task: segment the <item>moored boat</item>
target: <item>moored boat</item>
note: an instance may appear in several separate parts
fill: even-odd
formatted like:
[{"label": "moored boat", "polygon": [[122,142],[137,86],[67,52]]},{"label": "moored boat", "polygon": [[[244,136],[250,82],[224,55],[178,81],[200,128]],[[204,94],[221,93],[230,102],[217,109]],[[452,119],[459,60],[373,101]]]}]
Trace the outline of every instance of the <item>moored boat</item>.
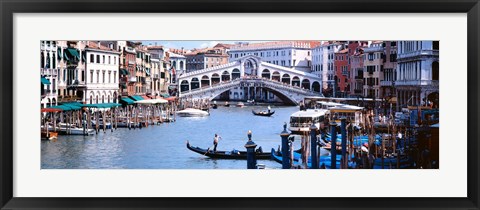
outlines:
[{"label": "moored boat", "polygon": [[229,107],[230,105],[227,100],[224,105],[225,107]]},{"label": "moored boat", "polygon": [[[222,159],[247,159],[247,152],[245,151],[231,150],[233,151],[219,151],[213,152],[213,150],[206,149],[198,147],[192,146],[190,145],[188,141],[186,143],[187,148],[192,151],[211,158]],[[269,152],[263,152],[260,146],[256,151],[255,153],[256,159],[270,159],[271,157],[271,153]]]},{"label": "moored boat", "polygon": [[289,130],[294,134],[304,134],[310,131],[310,127],[313,123],[317,128],[321,128],[325,118],[325,114],[329,111],[328,110],[322,109],[306,109],[308,110],[298,111],[294,113],[290,116],[290,125]]},{"label": "moored boat", "polygon": [[244,107],[244,103],[242,102],[238,102],[236,106],[239,107]]},{"label": "moored boat", "polygon": [[199,117],[208,116],[209,114],[208,112],[197,109],[189,108],[182,110],[177,112],[178,115],[182,117]]}]

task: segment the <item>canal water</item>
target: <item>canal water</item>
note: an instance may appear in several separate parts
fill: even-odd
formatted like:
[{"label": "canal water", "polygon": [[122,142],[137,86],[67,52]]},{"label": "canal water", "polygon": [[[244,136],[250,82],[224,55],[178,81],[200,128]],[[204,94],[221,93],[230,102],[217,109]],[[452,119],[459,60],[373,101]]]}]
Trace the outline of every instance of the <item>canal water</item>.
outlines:
[{"label": "canal water", "polygon": [[[246,169],[247,165],[245,160],[217,160],[192,152],[185,147],[187,139],[191,145],[203,148],[211,147],[213,150],[213,137],[216,132],[222,137],[216,149],[230,151],[234,149],[245,150],[244,146],[248,139],[247,134],[248,130],[252,130],[252,140],[265,151],[269,151],[273,148],[277,149],[281,142],[280,134],[283,129],[283,123],[289,121],[289,117],[293,112],[298,111],[298,107],[271,107],[276,113],[271,117],[255,116],[251,113],[252,109],[259,110],[266,110],[266,107],[259,106],[233,107],[227,107],[219,106],[218,109],[211,109],[208,117],[177,117],[177,121],[173,123],[166,123],[139,129],[118,128],[112,132],[108,130],[92,136],[59,136],[57,141],[41,141],[41,169],[48,169]],[[258,164],[264,164],[269,168],[281,168],[281,164],[268,160],[258,160]],[[295,141],[295,150],[300,147],[299,141]]]}]

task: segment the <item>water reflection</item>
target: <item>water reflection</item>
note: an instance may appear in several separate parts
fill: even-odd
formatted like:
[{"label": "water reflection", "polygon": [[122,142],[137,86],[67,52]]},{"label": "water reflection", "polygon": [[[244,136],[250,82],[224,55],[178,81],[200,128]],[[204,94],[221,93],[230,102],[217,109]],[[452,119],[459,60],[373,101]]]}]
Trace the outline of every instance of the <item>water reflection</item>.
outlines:
[{"label": "water reflection", "polygon": [[[298,107],[272,107],[277,112],[271,117],[254,116],[251,112],[252,109],[259,110],[266,107],[221,107],[211,111],[211,115],[207,117],[187,118],[178,117],[175,123],[157,125],[138,129],[119,128],[113,132],[100,132],[96,135],[90,136],[59,136],[58,141],[41,141],[41,166],[43,170],[52,168],[59,169],[65,168],[70,169],[103,169],[112,168],[135,169],[246,169],[246,160],[214,160],[193,152],[187,149],[185,143],[188,139],[191,145],[206,148],[212,146],[214,134],[217,133],[222,136],[217,149],[230,151],[234,149],[245,150],[244,146],[247,140],[247,131],[252,129],[253,135],[252,140],[265,151],[278,147],[281,143],[280,134],[284,122],[288,122],[290,114],[298,110]],[[259,160],[258,162],[272,168],[281,168],[280,164],[269,160]],[[299,148],[299,141],[295,141],[295,148]]]}]

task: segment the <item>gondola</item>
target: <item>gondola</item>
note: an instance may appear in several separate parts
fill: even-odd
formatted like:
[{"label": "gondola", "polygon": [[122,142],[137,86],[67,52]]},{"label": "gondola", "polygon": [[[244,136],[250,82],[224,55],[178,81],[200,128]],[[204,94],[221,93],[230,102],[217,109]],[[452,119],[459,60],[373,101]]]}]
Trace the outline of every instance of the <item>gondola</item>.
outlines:
[{"label": "gondola", "polygon": [[217,104],[212,104],[212,107],[213,109],[217,109],[218,108]]},{"label": "gondola", "polygon": [[[211,150],[207,151],[207,149],[191,146],[187,140],[186,144],[188,149],[192,151],[211,158],[220,159],[242,159],[246,160],[247,158],[247,152],[245,151],[231,150],[233,151],[219,151],[217,150],[214,154],[213,150]],[[271,157],[271,153],[269,152],[262,152],[260,147],[256,152],[256,159],[270,159]]]},{"label": "gondola", "polygon": [[231,105],[227,102],[225,102],[224,106],[227,107],[229,107]]},{"label": "gondola", "polygon": [[264,116],[268,117],[274,114],[276,112],[274,111],[270,112],[266,111],[255,112],[253,109],[252,112],[254,115],[260,116]]}]

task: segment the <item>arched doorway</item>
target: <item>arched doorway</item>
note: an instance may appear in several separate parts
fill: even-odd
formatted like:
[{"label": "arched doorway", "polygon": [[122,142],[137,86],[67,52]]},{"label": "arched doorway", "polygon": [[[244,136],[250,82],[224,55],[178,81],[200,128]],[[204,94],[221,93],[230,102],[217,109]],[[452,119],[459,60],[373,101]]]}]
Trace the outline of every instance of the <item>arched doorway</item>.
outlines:
[{"label": "arched doorway", "polygon": [[208,76],[206,75],[204,75],[203,77],[202,75],[201,84],[202,89],[203,87],[207,87],[210,86],[210,80]]},{"label": "arched doorway", "polygon": [[93,104],[93,95],[90,95],[90,104]]},{"label": "arched doorway", "polygon": [[438,81],[439,79],[439,62],[436,61],[432,63],[432,80],[434,80]]},{"label": "arched doorway", "polygon": [[114,92],[113,97],[113,103],[117,103],[117,94],[118,93]]},{"label": "arched doorway", "polygon": [[217,73],[213,73],[215,74],[212,74],[211,79],[211,85],[214,85],[220,83],[220,77]]},{"label": "arched doorway", "polygon": [[98,104],[99,98],[97,94],[96,98],[96,102],[94,103]]},{"label": "arched doorway", "polygon": [[225,71],[222,73],[222,81],[230,81],[230,76],[229,72]]},{"label": "arched doorway", "polygon": [[271,79],[276,81],[280,81],[280,73],[278,71],[274,71],[276,72],[273,72],[272,77]]},{"label": "arched doorway", "polygon": [[292,86],[295,86],[300,87],[300,81],[299,77],[295,76],[294,78],[293,76],[292,82]]},{"label": "arched doorway", "polygon": [[198,79],[199,78],[194,77],[196,78],[192,78],[191,83],[191,90],[194,90],[199,88],[200,87],[200,83]]},{"label": "arched doorway", "polygon": [[282,77],[282,83],[285,83],[289,85],[291,84],[290,81],[290,75],[288,74],[284,74]]},{"label": "arched doorway", "polygon": [[102,97],[102,103],[105,103],[105,98],[103,94]]},{"label": "arched doorway", "polygon": [[241,77],[241,73],[240,70],[236,69],[235,68],[232,72],[232,80],[233,80],[237,79]]},{"label": "arched doorway", "polygon": [[307,79],[303,79],[302,82],[302,88],[310,90],[310,81]]},{"label": "arched doorway", "polygon": [[258,70],[258,66],[257,62],[253,58],[249,58],[248,60],[247,58],[243,65],[244,69],[245,76],[246,75],[253,76],[257,76]]},{"label": "arched doorway", "polygon": [[270,79],[270,71],[268,69],[264,69],[262,72],[262,78],[265,78]]},{"label": "arched doorway", "polygon": [[189,91],[189,84],[187,80],[183,80],[180,85],[181,92]]},{"label": "arched doorway", "polygon": [[107,98],[107,103],[110,103],[110,95],[108,95]]},{"label": "arched doorway", "polygon": [[316,81],[314,81],[312,85],[312,90],[316,92],[320,92],[320,83]]},{"label": "arched doorway", "polygon": [[180,61],[179,65],[180,64],[179,68],[180,70],[184,70],[184,62],[183,61]]}]

